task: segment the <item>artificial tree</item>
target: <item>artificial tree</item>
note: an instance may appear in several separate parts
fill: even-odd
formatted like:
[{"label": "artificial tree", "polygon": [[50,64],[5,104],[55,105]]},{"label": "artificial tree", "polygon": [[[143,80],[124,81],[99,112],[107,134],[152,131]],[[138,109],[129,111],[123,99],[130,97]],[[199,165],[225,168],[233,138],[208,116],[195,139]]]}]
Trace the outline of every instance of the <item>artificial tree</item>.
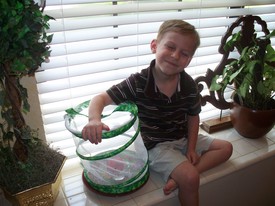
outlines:
[{"label": "artificial tree", "polygon": [[12,193],[16,193],[34,186],[45,183],[55,176],[62,166],[64,161],[64,156],[57,151],[51,148],[38,137],[38,131],[27,125],[23,114],[30,112],[30,106],[28,102],[28,91],[21,83],[22,77],[33,76],[42,63],[47,61],[51,51],[49,45],[52,40],[52,35],[47,33],[49,26],[49,21],[54,18],[43,14],[43,8],[32,0],[14,0],[12,1],[0,1],[0,84],[0,108],[1,108],[0,121],[0,187]]}]

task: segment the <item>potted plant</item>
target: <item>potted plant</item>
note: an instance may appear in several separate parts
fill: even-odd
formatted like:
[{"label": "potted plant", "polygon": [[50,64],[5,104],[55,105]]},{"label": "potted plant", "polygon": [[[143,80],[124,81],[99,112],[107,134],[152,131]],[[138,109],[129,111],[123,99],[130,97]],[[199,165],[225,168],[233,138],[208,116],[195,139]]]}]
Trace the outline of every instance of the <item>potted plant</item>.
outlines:
[{"label": "potted plant", "polygon": [[[34,75],[35,72],[43,62],[47,61],[50,54],[50,49],[49,44],[52,39],[52,35],[48,35],[46,31],[49,27],[48,21],[53,18],[43,14],[43,9],[36,3],[32,0],[15,0],[13,1],[1,1],[0,4],[0,46],[0,109],[1,107],[0,122],[0,186],[9,197],[15,196],[40,185],[46,185],[56,182],[57,178],[64,163],[65,157],[57,151],[49,147],[46,143],[39,139],[37,130],[31,128],[26,123],[23,114],[30,112],[30,106],[28,102],[28,90],[22,86],[21,81],[22,77]],[[40,191],[45,193],[42,196],[36,193],[34,198],[29,197],[29,199],[23,198],[24,203],[33,204],[36,200],[38,203],[41,198],[49,202],[53,201],[51,192]],[[16,204],[20,204],[16,199]]]},{"label": "potted plant", "polygon": [[[229,39],[224,45],[223,50],[229,53],[235,49],[239,53],[239,57],[228,59],[227,63],[223,69],[222,73],[214,76],[211,82],[210,91],[220,91],[223,95],[227,88],[231,88],[234,91],[232,96],[233,102],[231,105],[231,120],[234,127],[241,135],[250,138],[257,138],[263,136],[273,128],[275,119],[275,115],[274,111],[275,107],[275,102],[274,98],[275,92],[275,52],[271,44],[270,38],[275,36],[275,31],[272,32],[263,36],[258,36],[256,31],[247,29],[251,33],[248,37],[244,32],[244,28],[236,33],[231,34],[228,39]],[[256,116],[256,113],[260,113],[264,116],[260,117]],[[249,112],[246,117],[242,112]],[[248,124],[248,128],[244,126]],[[268,123],[268,125],[263,124]]]}]

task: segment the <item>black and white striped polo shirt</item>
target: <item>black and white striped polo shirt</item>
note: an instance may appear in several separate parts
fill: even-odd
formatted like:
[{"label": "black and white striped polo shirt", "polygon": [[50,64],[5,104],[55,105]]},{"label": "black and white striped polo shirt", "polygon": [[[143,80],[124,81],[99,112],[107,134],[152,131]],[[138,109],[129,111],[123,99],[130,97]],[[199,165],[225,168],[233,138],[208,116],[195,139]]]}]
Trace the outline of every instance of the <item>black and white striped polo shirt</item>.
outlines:
[{"label": "black and white striped polo shirt", "polygon": [[158,90],[155,84],[152,72],[152,68],[154,68],[155,60],[153,60],[148,68],[143,70],[139,73],[132,74],[132,75],[120,83],[111,87],[107,92],[114,102],[117,104],[127,101],[132,101],[138,106],[138,114],[140,122],[141,135],[147,149],[154,147],[159,142],[176,140],[184,137],[187,138],[187,115],[197,115],[201,110],[200,99],[198,93],[197,87],[193,79],[184,70],[180,75],[180,79],[177,91],[169,98]]}]

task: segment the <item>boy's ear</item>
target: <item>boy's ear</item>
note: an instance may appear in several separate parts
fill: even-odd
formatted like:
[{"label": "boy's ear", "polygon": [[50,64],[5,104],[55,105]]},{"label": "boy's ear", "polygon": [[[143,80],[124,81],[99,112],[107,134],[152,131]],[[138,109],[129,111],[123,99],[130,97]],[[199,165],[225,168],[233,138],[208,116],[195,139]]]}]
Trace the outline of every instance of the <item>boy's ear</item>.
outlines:
[{"label": "boy's ear", "polygon": [[157,44],[157,40],[155,39],[154,38],[151,42],[150,46],[151,48],[152,53],[156,53]]}]

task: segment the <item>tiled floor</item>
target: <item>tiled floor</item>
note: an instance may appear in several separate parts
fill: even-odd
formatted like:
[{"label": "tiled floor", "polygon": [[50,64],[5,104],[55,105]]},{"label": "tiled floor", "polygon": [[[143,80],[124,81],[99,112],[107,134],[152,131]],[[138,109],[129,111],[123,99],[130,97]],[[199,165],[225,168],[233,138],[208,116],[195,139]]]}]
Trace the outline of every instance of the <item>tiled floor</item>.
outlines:
[{"label": "tiled floor", "polygon": [[[62,187],[54,206],[130,206],[153,205],[161,205],[162,202],[176,196],[176,192],[175,192],[166,197],[162,192],[162,187],[164,183],[157,174],[151,174],[150,178],[146,184],[139,190],[129,195],[118,197],[108,197],[96,194],[92,192],[83,185],[81,174],[82,174],[82,168],[80,167],[79,160],[75,160],[73,161],[68,161],[63,170],[63,180]],[[241,137],[234,129],[228,129],[228,130],[212,134],[215,138],[228,140],[233,143],[234,150],[233,154],[229,161],[221,165],[206,172],[201,175],[201,185],[214,180],[225,175],[271,156],[275,156],[275,128],[264,137],[259,139],[249,139]],[[0,199],[0,205],[6,206],[7,204]],[[179,204],[175,202],[170,205],[175,206]],[[204,130],[199,132],[204,133]],[[166,203],[165,206],[169,206]]]},{"label": "tiled floor", "polygon": [[[148,182],[139,190],[129,195],[121,197],[108,197],[96,194],[88,190],[83,184],[81,178],[82,169],[79,167],[75,167],[74,171],[64,171],[63,176],[64,180],[61,192],[56,202],[55,206],[119,206],[159,205],[159,202],[166,200],[176,195],[176,192],[168,196],[163,195],[162,191],[162,187],[164,183],[157,174],[152,174]],[[242,168],[269,156],[275,155],[275,128],[265,138],[255,139],[248,139],[241,137],[233,128],[228,130],[212,134],[215,138],[228,140],[233,143],[234,150],[233,154],[229,161],[213,169],[206,172],[201,175],[201,184],[204,184],[215,179]],[[204,134],[204,131],[200,132]]]}]

